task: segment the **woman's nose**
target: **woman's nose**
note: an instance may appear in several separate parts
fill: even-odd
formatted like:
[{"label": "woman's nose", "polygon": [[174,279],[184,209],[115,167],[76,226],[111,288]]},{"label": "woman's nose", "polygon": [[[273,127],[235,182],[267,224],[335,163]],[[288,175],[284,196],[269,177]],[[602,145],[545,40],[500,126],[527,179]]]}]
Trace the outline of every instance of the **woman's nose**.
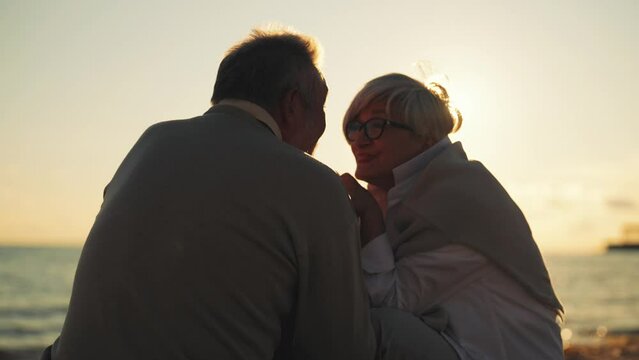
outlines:
[{"label": "woman's nose", "polygon": [[351,142],[353,145],[360,146],[368,144],[372,141],[366,136],[364,128],[361,128],[353,134],[353,141]]}]

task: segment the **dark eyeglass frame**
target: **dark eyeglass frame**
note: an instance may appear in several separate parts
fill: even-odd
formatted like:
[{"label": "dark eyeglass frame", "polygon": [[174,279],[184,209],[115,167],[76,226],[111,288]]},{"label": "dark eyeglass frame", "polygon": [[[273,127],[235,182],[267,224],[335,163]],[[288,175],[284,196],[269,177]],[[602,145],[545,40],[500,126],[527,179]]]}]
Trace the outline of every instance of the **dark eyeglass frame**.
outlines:
[{"label": "dark eyeglass frame", "polygon": [[[368,140],[375,140],[380,138],[383,134],[386,126],[389,126],[414,132],[413,128],[405,124],[386,119],[380,118],[373,118],[363,123],[353,120],[347,122],[343,129],[344,135],[349,142],[355,141],[354,135],[358,132],[364,130],[364,134]],[[378,135],[373,137],[369,133],[370,129],[369,124],[373,124],[380,121],[381,121],[381,129]]]}]

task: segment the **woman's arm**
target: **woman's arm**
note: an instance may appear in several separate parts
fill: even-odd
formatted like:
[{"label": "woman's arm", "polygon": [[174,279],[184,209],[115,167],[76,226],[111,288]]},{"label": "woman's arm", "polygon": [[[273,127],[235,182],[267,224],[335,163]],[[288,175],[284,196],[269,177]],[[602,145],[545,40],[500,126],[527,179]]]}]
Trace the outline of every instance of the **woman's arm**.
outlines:
[{"label": "woman's arm", "polygon": [[365,275],[365,279],[373,307],[392,307],[419,314],[440,303],[453,294],[482,276],[482,270],[489,265],[488,260],[480,254],[462,245],[450,245],[431,251],[414,254],[398,259],[394,258],[391,247],[385,234],[370,242],[362,251],[362,265]]},{"label": "woman's arm", "polygon": [[[356,213],[360,219],[360,228],[362,248],[362,265],[369,294],[371,298],[371,307],[392,307],[419,314],[442,301],[448,296],[481,276],[481,269],[488,265],[487,259],[480,254],[462,245],[450,245],[431,251],[413,254],[399,258],[395,257],[386,234],[383,215],[376,199],[349,174],[342,174],[342,181],[349,194]],[[418,235],[431,238],[444,235],[436,230],[431,230]]]}]

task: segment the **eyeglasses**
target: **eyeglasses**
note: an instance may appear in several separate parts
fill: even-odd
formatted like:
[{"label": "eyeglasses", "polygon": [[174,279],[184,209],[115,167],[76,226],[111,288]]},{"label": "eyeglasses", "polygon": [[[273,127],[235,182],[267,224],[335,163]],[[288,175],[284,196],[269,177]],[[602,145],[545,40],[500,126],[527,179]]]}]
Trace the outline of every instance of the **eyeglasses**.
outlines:
[{"label": "eyeglasses", "polygon": [[385,119],[377,118],[373,118],[364,123],[352,120],[347,123],[344,128],[344,135],[348,141],[355,141],[355,134],[363,129],[367,139],[371,140],[375,140],[381,137],[387,125],[397,128],[413,131],[415,130],[404,124]]}]

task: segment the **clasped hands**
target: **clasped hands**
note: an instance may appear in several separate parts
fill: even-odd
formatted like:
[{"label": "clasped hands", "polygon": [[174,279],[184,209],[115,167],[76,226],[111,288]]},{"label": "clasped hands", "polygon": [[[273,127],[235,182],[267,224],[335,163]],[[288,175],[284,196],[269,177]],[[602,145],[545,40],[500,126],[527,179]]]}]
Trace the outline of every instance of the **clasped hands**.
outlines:
[{"label": "clasped hands", "polygon": [[360,229],[361,247],[365,246],[367,243],[385,232],[385,226],[383,212],[379,205],[371,193],[365,189],[349,174],[345,173],[340,176],[341,180],[349,195],[355,212],[360,220]]}]

